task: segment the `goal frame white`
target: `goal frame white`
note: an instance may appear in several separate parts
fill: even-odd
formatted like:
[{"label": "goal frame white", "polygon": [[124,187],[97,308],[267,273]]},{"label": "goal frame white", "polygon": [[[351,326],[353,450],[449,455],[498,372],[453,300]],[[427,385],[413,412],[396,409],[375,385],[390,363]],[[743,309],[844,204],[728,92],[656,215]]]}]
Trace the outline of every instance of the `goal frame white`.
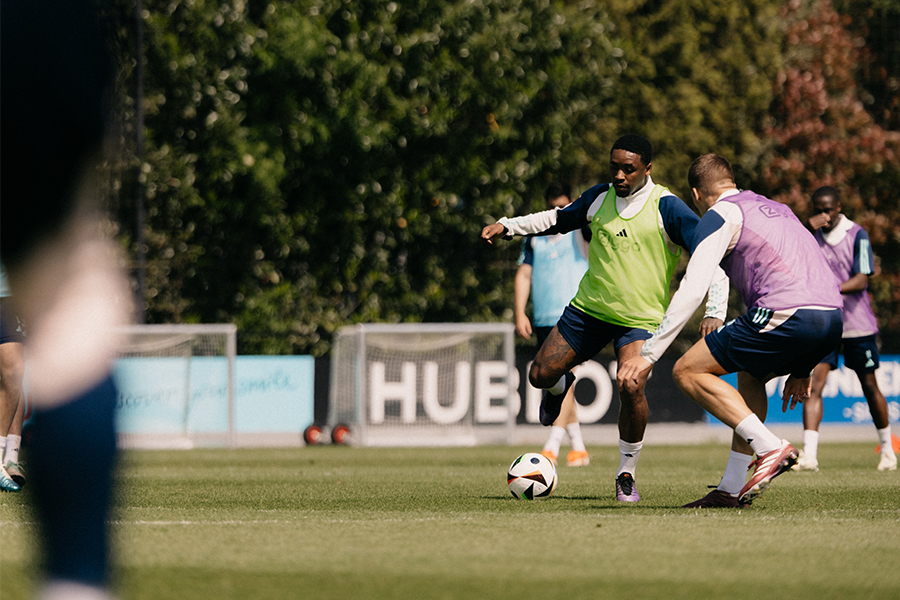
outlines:
[{"label": "goal frame white", "polygon": [[[346,326],[339,330],[338,335],[355,335],[359,341],[359,351],[356,355],[353,370],[355,396],[352,400],[354,405],[354,420],[349,423],[341,419],[337,412],[338,403],[336,379],[339,375],[336,357],[332,354],[329,393],[328,425],[333,426],[340,422],[351,426],[351,440],[353,444],[363,446],[398,445],[471,445],[481,443],[499,443],[514,444],[516,437],[516,422],[519,406],[514,400],[518,398],[519,375],[515,363],[515,328],[512,323],[369,323]],[[411,438],[403,440],[398,436],[378,436],[373,434],[368,423],[369,416],[367,374],[362,367],[367,364],[365,339],[370,334],[488,334],[499,335],[503,338],[502,361],[506,363],[508,368],[506,404],[508,411],[506,422],[493,427],[483,425],[477,426],[480,435],[473,431],[470,437],[460,438],[444,438],[438,435]],[[436,434],[440,432],[441,426],[436,424],[423,426]],[[404,429],[402,436],[408,435],[409,431]],[[386,442],[385,437],[393,440]]]},{"label": "goal frame white", "polygon": [[[233,324],[138,324],[116,327],[116,333],[124,339],[128,336],[145,334],[166,335],[225,335],[225,357],[227,361],[227,430],[224,434],[225,444],[230,448],[235,448],[237,444],[235,421],[236,370],[235,363],[237,352],[237,326]],[[120,434],[120,444],[125,442]],[[137,447],[143,445],[136,442]]]}]

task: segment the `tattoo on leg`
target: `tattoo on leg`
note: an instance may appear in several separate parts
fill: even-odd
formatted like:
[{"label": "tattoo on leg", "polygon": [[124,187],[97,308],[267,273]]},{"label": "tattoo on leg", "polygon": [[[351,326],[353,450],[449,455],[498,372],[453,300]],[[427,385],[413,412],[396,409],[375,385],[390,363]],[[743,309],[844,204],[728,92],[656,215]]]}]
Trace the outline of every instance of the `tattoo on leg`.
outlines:
[{"label": "tattoo on leg", "polygon": [[560,375],[576,364],[577,356],[574,351],[555,328],[545,341],[541,348],[535,361],[542,366],[542,368],[548,371],[559,372]]}]

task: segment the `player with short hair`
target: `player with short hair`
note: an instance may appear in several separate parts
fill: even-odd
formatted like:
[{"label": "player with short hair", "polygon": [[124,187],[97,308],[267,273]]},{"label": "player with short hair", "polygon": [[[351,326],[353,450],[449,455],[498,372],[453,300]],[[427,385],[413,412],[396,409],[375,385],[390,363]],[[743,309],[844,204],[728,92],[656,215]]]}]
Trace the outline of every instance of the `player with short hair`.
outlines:
[{"label": "player with short hair", "polygon": [[[792,467],[799,452],[763,425],[769,402],[764,383],[777,375],[788,375],[783,392],[783,411],[808,398],[811,369],[839,342],[842,328],[841,301],[838,284],[811,234],[786,206],[750,191],[737,190],[730,163],[720,155],[708,154],[693,161],[687,177],[695,203],[703,216],[695,234],[692,256],[683,279],[668,308],[661,324],[639,353],[619,366],[619,376],[634,381],[644,378],[702,301],[702,294],[719,266],[725,270],[749,312],[702,338],[676,362],[672,375],[681,390],[734,431],[731,455],[720,485],[705,497],[684,507],[744,507],[765,491],[772,479]],[[720,376],[738,371],[738,390],[723,380]],[[745,479],[754,451],[758,455],[752,477]]]},{"label": "player with short hair", "polygon": [[830,371],[837,368],[838,354],[842,347],[846,366],[856,373],[868,404],[881,446],[881,457],[877,468],[880,472],[897,470],[897,459],[892,446],[892,437],[887,402],[879,387],[875,373],[879,366],[879,354],[876,338],[878,328],[868,292],[868,277],[874,273],[874,257],[867,232],[840,212],[841,205],[837,189],[825,185],[812,193],[813,214],[808,221],[817,242],[835,275],[841,283],[844,325],[841,343],[818,364],[813,371],[810,397],[803,407],[804,443],[795,470],[818,471],[817,453],[819,434],[818,430],[823,416],[823,400],[822,393]]},{"label": "player with short hair", "polygon": [[[569,233],[546,236],[528,235],[524,241],[515,278],[514,303],[516,330],[520,338],[529,339],[534,332],[540,348],[575,293],[588,265],[587,248],[590,231],[578,230]],[[556,465],[563,437],[568,434],[572,448],[565,459],[568,466],[585,466],[589,464],[589,456],[584,443],[578,418],[573,386],[568,391],[562,403],[559,417],[553,422],[550,433],[541,453]],[[554,181],[549,184],[544,195],[548,209],[563,208],[572,202],[570,185]],[[529,320],[526,310],[529,294],[532,298],[534,324]]]},{"label": "player with short hair", "polygon": [[[549,427],[559,414],[563,398],[576,380],[570,369],[588,360],[612,341],[619,363],[638,355],[645,340],[649,338],[662,319],[669,300],[669,285],[682,250],[690,248],[699,219],[680,198],[651,180],[652,150],[650,142],[640,135],[626,134],[617,139],[610,152],[609,171],[612,182],[593,186],[567,207],[514,218],[504,218],[482,229],[481,238],[491,243],[497,238],[531,234],[546,235],[569,232],[588,226],[592,234],[589,246],[589,265],[577,292],[540,349],[528,376],[533,386],[544,389],[539,420]],[[620,463],[616,479],[616,499],[633,503],[640,499],[634,477],[649,413],[644,390],[648,372],[633,381],[619,381],[620,410],[618,415]],[[727,302],[727,280],[720,269],[720,277],[709,286],[709,301],[701,332],[709,331],[722,324]]]}]

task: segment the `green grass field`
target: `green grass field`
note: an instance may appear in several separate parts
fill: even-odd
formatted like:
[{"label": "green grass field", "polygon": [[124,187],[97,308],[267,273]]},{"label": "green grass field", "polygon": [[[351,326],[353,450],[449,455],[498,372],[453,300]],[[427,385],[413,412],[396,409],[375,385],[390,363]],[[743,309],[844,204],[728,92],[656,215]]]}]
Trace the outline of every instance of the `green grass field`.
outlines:
[{"label": "green grass field", "polygon": [[[615,447],[591,448],[592,464],[584,468],[559,467],[560,483],[552,498],[534,502],[514,500],[505,487],[505,467],[520,453],[535,448],[489,447],[442,449],[364,449],[339,447],[263,450],[131,451],[122,456],[118,505],[114,516],[115,592],[125,599],[424,598],[449,599],[562,598],[695,599],[699,598],[886,599],[900,597],[900,472],[877,473],[873,444],[821,444],[819,473],[790,473],[778,478],[752,508],[743,510],[684,510],[680,505],[706,494],[706,485],[717,483],[728,454],[726,446],[647,446],[642,454],[636,481],[643,500],[634,506],[615,502],[613,480],[619,457]],[[32,597],[37,573],[36,528],[26,493],[0,495],[0,596],[4,600]]]}]

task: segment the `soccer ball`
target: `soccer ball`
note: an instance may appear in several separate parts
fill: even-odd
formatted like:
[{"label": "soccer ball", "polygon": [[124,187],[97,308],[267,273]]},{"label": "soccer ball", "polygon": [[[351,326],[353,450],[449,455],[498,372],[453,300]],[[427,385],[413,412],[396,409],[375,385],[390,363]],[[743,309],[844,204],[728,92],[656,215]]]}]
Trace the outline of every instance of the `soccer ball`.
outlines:
[{"label": "soccer ball", "polygon": [[508,469],[507,482],[510,491],[515,498],[531,500],[548,497],[556,487],[557,481],[557,470],[550,460],[538,453],[525,453],[514,460]]}]

